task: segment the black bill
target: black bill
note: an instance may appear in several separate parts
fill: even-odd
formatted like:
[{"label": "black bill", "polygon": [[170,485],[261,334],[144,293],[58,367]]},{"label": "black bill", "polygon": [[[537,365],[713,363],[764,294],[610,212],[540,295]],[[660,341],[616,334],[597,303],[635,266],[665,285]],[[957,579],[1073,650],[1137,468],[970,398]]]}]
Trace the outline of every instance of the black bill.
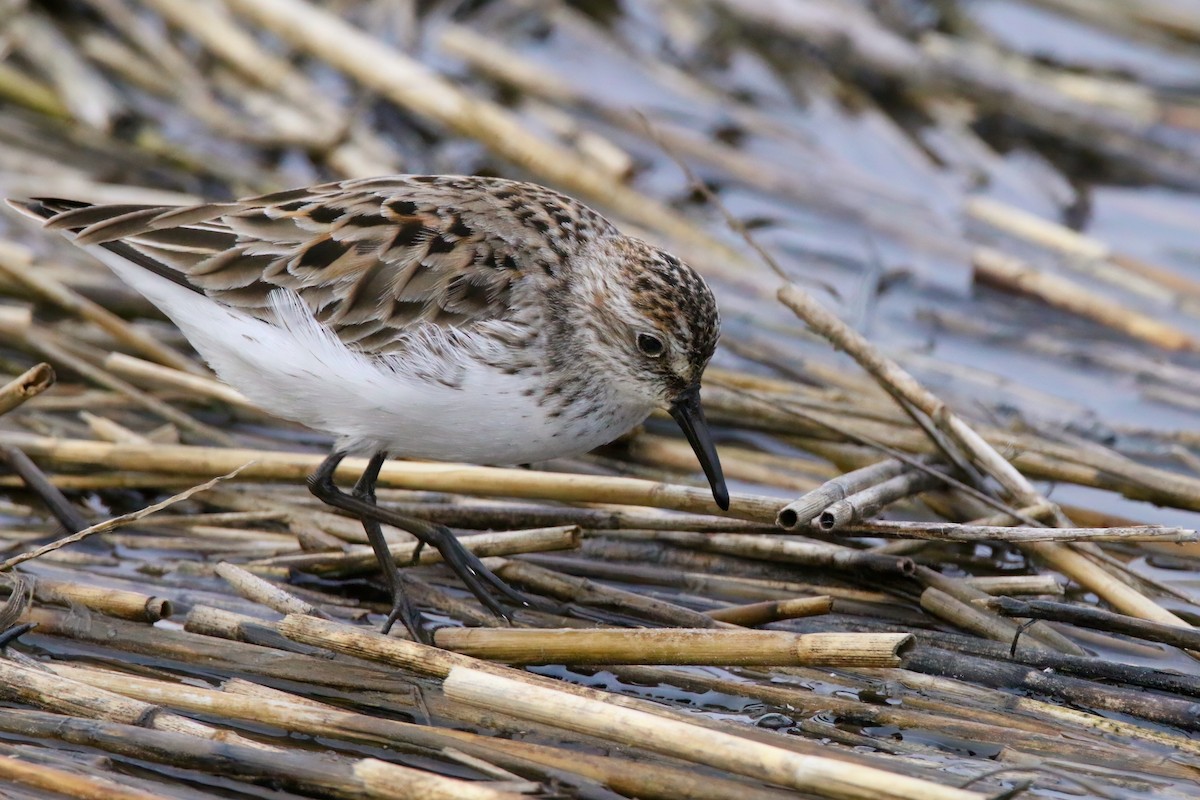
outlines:
[{"label": "black bill", "polygon": [[670,407],[669,412],[682,430],[695,453],[710,484],[715,502],[723,510],[729,510],[729,496],[718,455],[709,430],[700,401],[700,385],[694,385],[681,394]]}]

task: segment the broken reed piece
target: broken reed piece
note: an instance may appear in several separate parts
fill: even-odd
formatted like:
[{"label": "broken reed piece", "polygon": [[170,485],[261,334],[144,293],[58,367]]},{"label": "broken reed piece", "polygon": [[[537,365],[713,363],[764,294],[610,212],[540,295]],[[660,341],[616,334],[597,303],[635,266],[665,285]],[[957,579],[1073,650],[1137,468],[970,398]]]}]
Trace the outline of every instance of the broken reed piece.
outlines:
[{"label": "broken reed piece", "polygon": [[[203,739],[233,742],[250,742],[237,734],[182,716],[169,713],[156,706],[66,678],[36,666],[28,666],[9,659],[0,659],[0,699],[31,705],[57,713],[68,713],[95,720],[104,720],[182,734]],[[277,748],[254,742],[253,747],[279,752]]]},{"label": "broken reed piece", "polygon": [[1200,631],[1146,620],[1101,609],[1043,600],[1020,600],[1009,597],[996,597],[979,601],[1003,616],[1050,620],[1166,644],[1185,649],[1200,652]]},{"label": "broken reed piece", "polygon": [[[1017,663],[1043,670],[1058,672],[1089,680],[1105,682],[1109,685],[1126,685],[1200,699],[1200,675],[1187,674],[1167,669],[1160,669],[1115,661],[1108,653],[1105,657],[1075,656],[1025,648],[1013,652],[1010,643],[983,640],[962,636],[938,636],[925,632],[914,634],[917,646],[933,647],[940,650],[958,652],[981,658],[1000,661],[1006,664]],[[1200,754],[1200,740],[1191,747],[1191,752]]]},{"label": "broken reed piece", "polygon": [[1165,300],[1178,299],[1200,301],[1200,284],[1184,275],[1128,255],[1116,252],[1105,242],[998,200],[977,195],[968,198],[964,204],[964,211],[971,218],[1003,232],[1064,256],[1061,263],[1066,267],[1153,299]]},{"label": "broken reed piece", "polygon": [[242,597],[265,606],[282,614],[297,613],[325,616],[323,612],[315,606],[300,599],[283,589],[231,563],[222,561],[215,565],[214,570],[215,574],[227,582]]},{"label": "broken reed piece", "polygon": [[[109,616],[139,622],[152,623],[171,617],[174,607],[169,599],[127,590],[114,589],[109,587],[71,581],[28,575],[33,580],[34,598],[40,602],[71,607],[78,606]],[[0,593],[6,593],[7,589],[0,585]]]},{"label": "broken reed piece", "polygon": [[100,798],[107,800],[163,800],[163,794],[123,785],[117,781],[123,779],[115,773],[110,779],[97,775],[88,775],[0,753],[0,782],[14,786],[19,785],[47,791],[58,797],[78,798],[85,800]]},{"label": "broken reed piece", "polygon": [[16,341],[25,338],[33,326],[32,307],[24,305],[0,305],[0,334],[7,339]]},{"label": "broken reed piece", "polygon": [[86,411],[79,411],[79,418],[87,424],[90,431],[98,439],[111,442],[144,445],[149,445],[153,443],[151,439],[127,428],[106,417],[96,415]]},{"label": "broken reed piece", "polygon": [[780,510],[776,518],[777,525],[785,530],[792,530],[805,525],[831,505],[870,487],[907,472],[911,466],[897,459],[886,459],[846,473],[828,481],[789,504]]},{"label": "broken reed piece", "polygon": [[914,646],[904,654],[904,667],[911,670],[1001,689],[1028,691],[1053,697],[1077,706],[1126,714],[1188,731],[1200,731],[1200,716],[1196,712],[1196,703],[1193,697],[1168,696],[1142,690],[1109,686],[1102,683],[1058,674],[1052,670],[1033,668],[1020,664],[951,652],[934,647]]},{"label": "broken reed piece", "polygon": [[[681,588],[692,594],[708,597],[719,596],[729,599],[739,599],[753,605],[763,602],[796,603],[794,611],[812,603],[827,595],[843,597],[846,593],[857,596],[856,591],[802,583],[742,578],[719,574],[721,570],[710,557],[704,570],[692,571],[689,565],[681,563],[659,566],[648,563],[626,563],[622,558],[629,553],[618,554],[612,550],[621,543],[599,538],[590,538],[587,557],[532,554],[523,556],[520,560],[570,575],[629,585],[642,585]],[[711,617],[721,612],[750,606],[739,605],[704,612]]]},{"label": "broken reed piece", "polygon": [[[822,542],[798,536],[780,536],[745,534],[704,534],[680,531],[646,532],[641,538],[663,542],[682,547],[774,562],[781,562],[838,571],[861,572],[910,577],[915,573],[916,566],[911,559],[897,556],[879,555],[837,544]],[[628,532],[615,531],[608,535],[618,537]]]},{"label": "broken reed piece", "polygon": [[[962,630],[967,631],[981,637],[1001,642],[1010,643],[1017,639],[1019,631],[1017,626],[1005,620],[989,614],[981,613],[981,610],[934,587],[924,589],[920,597],[921,608],[930,614],[943,620]],[[1020,638],[1020,645],[1037,649],[1047,649],[1048,645],[1031,636]]]},{"label": "broken reed piece", "polygon": [[[1041,528],[1010,526],[988,526],[942,522],[922,522],[874,520],[866,522],[852,522],[837,532],[849,536],[882,536],[911,539],[971,542],[995,541],[1012,542],[1131,541],[1194,542],[1200,539],[1200,533],[1193,529],[1153,525],[1107,528]],[[824,523],[824,512],[821,518]]]},{"label": "broken reed piece", "polygon": [[597,628],[573,629],[441,628],[434,633],[435,646],[478,658],[510,664],[646,664],[669,665],[861,667],[897,667],[901,662],[900,653],[913,637],[905,633],[822,633],[800,634],[778,631],[690,629],[667,628],[651,629]]},{"label": "broken reed piece", "polygon": [[965,578],[964,582],[969,586],[983,591],[990,595],[1063,595],[1065,590],[1063,586],[1054,575],[1046,574],[1036,575],[988,576],[974,576]]},{"label": "broken reed piece", "polygon": [[1033,296],[1052,306],[1084,317],[1132,337],[1172,351],[1200,351],[1200,342],[1182,330],[1153,317],[1133,310],[1065,277],[1040,270],[1024,261],[988,247],[977,247],[972,254],[972,263],[977,281],[1007,291]]},{"label": "broken reed piece", "polygon": [[49,364],[43,362],[32,367],[0,388],[0,415],[8,413],[52,386],[56,379],[55,372]]},{"label": "broken reed piece", "polygon": [[715,620],[747,627],[752,627],[777,621],[827,614],[832,611],[833,598],[827,595],[823,596],[772,600],[742,605],[735,605],[706,611],[705,614]]},{"label": "broken reed piece", "polygon": [[890,504],[928,490],[940,487],[944,483],[936,476],[922,471],[912,470],[904,472],[834,503],[819,513],[816,518],[818,526],[824,531],[833,531],[861,520],[872,518]]}]

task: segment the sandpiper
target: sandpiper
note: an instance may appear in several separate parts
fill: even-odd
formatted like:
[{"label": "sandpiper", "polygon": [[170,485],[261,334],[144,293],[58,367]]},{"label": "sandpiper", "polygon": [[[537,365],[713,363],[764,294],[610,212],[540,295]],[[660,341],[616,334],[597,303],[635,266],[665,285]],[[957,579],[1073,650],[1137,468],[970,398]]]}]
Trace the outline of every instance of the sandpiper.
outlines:
[{"label": "sandpiper", "polygon": [[[519,464],[584,453],[630,430],[658,406],[669,410],[695,451],[719,507],[728,508],[728,492],[700,402],[700,380],[717,344],[720,315],[706,281],[679,259],[640,240],[623,235],[599,213],[559,193],[531,183],[480,177],[403,175],[337,182],[228,202],[192,206],[102,205],[45,197],[9,204],[85,248],[169,316],[218,375],[264,409],[335,436],[334,450],[308,482],[317,497],[360,516],[391,589],[393,605],[385,630],[398,618],[417,637],[420,629],[380,527],[374,487],[387,456],[495,464]],[[525,599],[496,577],[443,526],[407,519],[404,528],[434,547],[487,608],[503,615],[493,592],[520,604]],[[349,495],[334,486],[333,471],[348,454],[369,455],[369,464]]]}]

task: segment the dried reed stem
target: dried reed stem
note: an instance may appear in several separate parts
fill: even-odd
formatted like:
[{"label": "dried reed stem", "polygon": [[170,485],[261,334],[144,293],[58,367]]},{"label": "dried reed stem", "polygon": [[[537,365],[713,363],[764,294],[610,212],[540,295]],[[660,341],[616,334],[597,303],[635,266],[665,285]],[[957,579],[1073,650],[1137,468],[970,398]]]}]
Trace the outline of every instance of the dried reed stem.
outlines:
[{"label": "dried reed stem", "polygon": [[910,469],[909,464],[893,459],[887,459],[843,474],[828,481],[789,504],[779,511],[776,522],[784,530],[793,530],[810,521],[829,506],[862,490],[905,472]]},{"label": "dried reed stem", "polygon": [[34,583],[34,596],[38,601],[73,607],[77,605],[106,615],[139,622],[152,623],[172,616],[173,608],[170,599],[148,595],[138,592],[37,576]]},{"label": "dried reed stem", "polygon": [[[612,503],[718,514],[709,490],[627,478],[567,474],[434,463],[389,461],[384,465],[379,477],[379,486],[495,496],[547,499],[567,502]],[[240,475],[240,479],[302,482],[323,461],[323,456],[232,448],[215,448],[174,445],[135,446],[36,436],[6,431],[0,433],[0,443],[19,446],[27,453],[61,465],[88,465],[199,476],[223,474],[252,462]],[[744,494],[732,494],[729,516],[759,522],[773,522],[782,501],[774,498]],[[346,459],[339,468],[336,477],[351,481],[359,476],[367,463],[361,459]]]},{"label": "dried reed stem", "polygon": [[52,386],[56,379],[54,371],[49,364],[39,363],[0,388],[0,415],[6,414]]},{"label": "dried reed stem", "polygon": [[912,638],[907,634],[847,634],[831,633],[797,634],[778,631],[757,631],[674,629],[527,629],[441,628],[435,633],[434,642],[439,647],[480,658],[512,664],[645,664],[747,666],[785,665],[827,667],[898,667],[900,651]]},{"label": "dried reed stem", "polygon": [[820,615],[830,613],[833,607],[833,597],[826,595],[821,596],[764,601],[750,604],[730,606],[706,611],[706,615],[716,620],[742,626],[751,627],[777,621]]},{"label": "dried reed stem", "polygon": [[990,248],[981,247],[975,250],[972,261],[977,277],[980,281],[1003,289],[1032,295],[1055,307],[1080,315],[1133,337],[1168,350],[1183,351],[1200,351],[1200,342],[1180,329],[1106,298],[1067,278],[1037,270],[1020,260]]},{"label": "dried reed stem", "polygon": [[268,607],[282,614],[297,613],[321,616],[319,609],[269,582],[233,564],[226,562],[219,562],[214,568],[215,574],[228,582],[240,596]]},{"label": "dried reed stem", "polygon": [[461,702],[624,744],[637,746],[674,757],[719,768],[822,797],[844,800],[982,800],[983,795],[834,759],[802,755],[725,733],[666,719],[644,711],[626,708],[468,668],[453,667],[442,684],[448,697]]},{"label": "dried reed stem", "polygon": [[975,542],[984,541],[1029,542],[1110,541],[1134,541],[1193,542],[1200,539],[1200,533],[1191,529],[1162,526],[1142,526],[1111,528],[1036,528],[1012,526],[990,526],[941,522],[919,522],[874,520],[867,522],[853,522],[837,531],[844,535],[886,536],[911,539]]}]

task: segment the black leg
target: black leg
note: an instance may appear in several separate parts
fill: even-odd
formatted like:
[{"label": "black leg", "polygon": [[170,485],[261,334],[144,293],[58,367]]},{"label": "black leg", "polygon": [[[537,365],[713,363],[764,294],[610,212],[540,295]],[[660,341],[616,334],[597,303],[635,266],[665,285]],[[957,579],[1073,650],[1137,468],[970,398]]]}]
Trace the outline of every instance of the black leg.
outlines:
[{"label": "black leg", "polygon": [[34,622],[28,622],[13,626],[1,632],[0,633],[0,651],[17,640],[21,636],[37,627],[38,623]]},{"label": "black leg", "polygon": [[[507,619],[509,618],[492,594],[497,594],[520,606],[531,606],[530,600],[510,587],[490,571],[475,554],[466,549],[446,527],[395,513],[361,497],[343,492],[333,483],[333,474],[346,454],[334,451],[307,480],[313,494],[331,506],[352,513],[364,521],[373,520],[377,529],[380,521],[409,531],[423,544],[427,544],[438,550],[446,563],[479,601],[495,615]],[[380,531],[381,548],[376,546],[376,553],[386,573],[389,569],[398,571]],[[379,464],[373,458],[364,477],[375,469],[369,484],[373,487],[383,460],[378,454]],[[372,529],[367,528],[368,538]]]},{"label": "black leg", "polygon": [[[419,614],[412,605],[406,591],[404,579],[394,560],[378,520],[370,517],[362,517],[365,532],[383,571],[392,599],[392,608],[382,628],[383,633],[387,634],[398,618],[416,641],[429,643],[421,627]],[[387,456],[386,452],[377,452],[370,460],[367,467],[354,486],[353,496],[371,504],[376,505],[375,489],[379,472]]]}]

